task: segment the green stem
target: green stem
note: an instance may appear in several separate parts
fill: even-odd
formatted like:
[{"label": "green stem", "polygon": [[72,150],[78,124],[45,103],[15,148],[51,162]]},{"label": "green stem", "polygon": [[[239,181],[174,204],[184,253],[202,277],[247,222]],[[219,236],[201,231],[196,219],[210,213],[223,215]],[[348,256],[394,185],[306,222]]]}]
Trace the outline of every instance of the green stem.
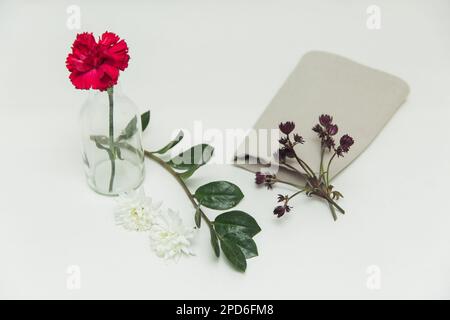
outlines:
[{"label": "green stem", "polygon": [[323,164],[324,156],[325,149],[322,145],[321,149],[321,153],[320,168],[320,175],[321,179],[322,179],[324,172],[323,168]]},{"label": "green stem", "polygon": [[306,174],[312,178],[317,178],[315,173],[307,163],[301,159],[300,158],[297,154],[294,149],[294,145],[291,141],[291,140],[288,135],[289,145],[290,143],[291,147],[293,152],[294,152],[294,156],[300,166],[305,170]]},{"label": "green stem", "polygon": [[290,169],[296,172],[302,176],[306,181],[307,178],[309,176],[304,173],[300,171],[296,168],[294,166],[287,164],[289,163],[284,162],[279,164],[283,166],[285,166]]},{"label": "green stem", "polygon": [[290,196],[289,195],[288,200],[290,200],[299,194],[303,193],[305,190],[306,189],[302,189],[296,192]]},{"label": "green stem", "polygon": [[307,163],[300,159],[295,151],[294,146],[294,145],[291,140],[289,135],[287,135],[289,146],[292,150],[295,158],[299,164],[309,177],[314,178],[316,178],[316,176],[314,172],[307,164]]},{"label": "green stem", "polygon": [[300,189],[304,188],[304,187],[290,182],[276,178],[276,182],[278,182],[292,186],[298,189]]},{"label": "green stem", "polygon": [[316,174],[315,173],[307,163],[299,158],[299,159],[308,169],[311,173],[314,178],[316,178]]},{"label": "green stem", "polygon": [[328,203],[329,205],[330,210],[332,214],[334,221],[338,220],[337,219],[337,215],[335,209],[335,207],[330,203]]},{"label": "green stem", "polygon": [[[343,214],[345,214],[345,210],[338,205],[331,197],[323,195],[317,195],[321,198],[327,201],[328,201],[329,204],[333,206],[339,211]],[[293,194],[293,196],[302,192],[305,191],[305,187],[292,183],[277,178],[276,181],[281,183],[289,185],[297,188],[300,189],[299,191]]]},{"label": "green stem", "polygon": [[320,173],[321,181],[323,178],[326,188],[327,195],[323,198],[328,201],[329,207],[332,214],[333,218],[335,221],[337,220],[336,209],[342,213],[343,214],[345,214],[345,211],[330,197],[328,193],[329,187],[329,173],[332,160],[334,159],[337,153],[335,152],[330,159],[328,163],[326,172],[326,176],[325,177],[325,172],[323,170],[323,164],[325,148],[326,147],[322,146],[321,155],[320,169]]},{"label": "green stem", "polygon": [[115,159],[114,138],[114,112],[113,104],[114,106],[113,97],[113,87],[111,87],[107,89],[107,90],[109,101],[109,142],[110,150],[111,170],[111,174],[109,184],[109,192],[112,192],[115,175]]},{"label": "green stem", "polygon": [[328,196],[325,199],[343,214],[345,214],[345,210],[338,205],[335,201]]},{"label": "green stem", "polygon": [[151,152],[147,151],[144,151],[145,155],[150,159],[157,163],[161,166],[173,176],[180,185],[194,207],[194,208],[199,210],[203,219],[205,220],[209,227],[209,228],[213,230],[213,223],[199,207],[199,205],[183,180],[168,164],[158,157]]},{"label": "green stem", "polygon": [[294,155],[297,161],[303,169],[304,169],[308,176],[310,176],[312,178],[316,178],[316,176],[313,170],[308,166],[306,162],[305,162],[299,158],[295,151],[294,150]]},{"label": "green stem", "polygon": [[326,185],[328,188],[329,184],[329,176],[330,166],[332,161],[336,155],[337,154],[336,151],[330,159],[327,166],[326,177]]}]

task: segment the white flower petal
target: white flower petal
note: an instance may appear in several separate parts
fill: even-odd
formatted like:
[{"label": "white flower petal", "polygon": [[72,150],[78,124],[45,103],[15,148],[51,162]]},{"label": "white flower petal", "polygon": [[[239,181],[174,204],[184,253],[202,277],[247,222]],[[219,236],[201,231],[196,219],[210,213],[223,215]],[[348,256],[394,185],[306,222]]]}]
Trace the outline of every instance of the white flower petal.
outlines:
[{"label": "white flower petal", "polygon": [[151,198],[146,196],[143,188],[141,188],[137,191],[133,191],[126,193],[120,194],[117,200],[117,207],[115,211],[115,216],[116,224],[121,226],[128,230],[137,231],[148,231],[151,227],[155,218],[159,213],[161,204],[159,202],[156,206],[153,202]]},{"label": "white flower petal", "polygon": [[193,255],[190,249],[191,243],[190,239],[194,237],[194,229],[186,227],[183,223],[181,218],[178,212],[168,209],[160,214],[156,217],[153,225],[150,230],[151,247],[155,252],[157,256],[169,260],[178,261],[182,255]]}]

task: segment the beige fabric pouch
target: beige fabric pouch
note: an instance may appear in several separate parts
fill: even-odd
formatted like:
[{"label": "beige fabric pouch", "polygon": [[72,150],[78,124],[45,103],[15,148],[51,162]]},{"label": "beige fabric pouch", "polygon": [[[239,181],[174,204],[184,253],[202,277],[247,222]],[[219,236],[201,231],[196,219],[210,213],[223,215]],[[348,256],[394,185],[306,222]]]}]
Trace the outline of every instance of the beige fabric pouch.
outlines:
[{"label": "beige fabric pouch", "polygon": [[[337,139],[344,134],[349,134],[355,139],[355,143],[348,154],[334,162],[330,171],[330,177],[334,177],[339,173],[364,151],[406,99],[409,93],[409,88],[406,82],[395,76],[368,67],[331,53],[313,51],[304,55],[299,63],[255,124],[254,129],[275,129],[280,122],[294,121],[296,125],[295,131],[305,138],[306,143],[296,148],[301,157],[314,168],[318,170],[320,159],[320,142],[316,134],[311,129],[318,121],[318,117],[322,114],[331,114],[339,128]],[[264,163],[274,161],[268,156],[261,156],[258,146],[266,144],[268,149],[272,146],[277,145],[277,138],[268,136],[265,142],[260,137],[257,145],[247,137],[236,153],[236,165],[252,172],[263,171],[261,163],[254,164],[254,160],[259,157]],[[292,174],[292,170],[279,170],[279,176],[292,182],[299,182],[300,176]],[[300,169],[296,162],[292,160],[291,164]]]}]

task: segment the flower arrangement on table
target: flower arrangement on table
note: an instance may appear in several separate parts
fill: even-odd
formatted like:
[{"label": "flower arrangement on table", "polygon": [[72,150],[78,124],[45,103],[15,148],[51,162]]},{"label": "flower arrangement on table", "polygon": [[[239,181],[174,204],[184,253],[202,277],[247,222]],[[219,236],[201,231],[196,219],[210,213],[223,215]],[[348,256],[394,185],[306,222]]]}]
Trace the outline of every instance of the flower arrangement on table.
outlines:
[{"label": "flower arrangement on table", "polygon": [[[82,111],[83,143],[83,159],[86,177],[91,188],[100,194],[118,196],[115,217],[117,224],[128,230],[149,233],[151,246],[158,256],[167,259],[178,259],[184,255],[191,255],[190,243],[195,233],[204,223],[209,230],[212,250],[217,257],[222,253],[237,270],[246,271],[247,260],[258,255],[258,249],[253,237],[262,230],[251,215],[239,210],[231,210],[239,204],[244,195],[238,186],[228,181],[214,181],[199,187],[192,194],[186,182],[195,172],[209,161],[215,150],[208,144],[197,145],[168,160],[167,155],[185,136],[181,130],[174,139],[158,150],[149,152],[142,147],[141,134],[150,124],[150,111],[140,114],[129,99],[116,94],[115,86],[118,82],[119,74],[127,68],[130,58],[126,42],[113,33],[105,32],[97,41],[91,32],[78,34],[65,63],[70,73],[69,79],[77,89],[92,89],[100,91],[92,103],[86,103]],[[305,180],[305,186],[293,185],[299,189],[291,195],[278,195],[279,204],[272,212],[279,218],[292,209],[291,199],[302,193],[321,198],[327,202],[335,221],[337,217],[336,211],[345,212],[336,202],[343,195],[330,184],[329,174],[332,161],[348,152],[355,141],[348,135],[343,135],[336,146],[335,137],[339,129],[330,115],[322,115],[314,129],[321,141],[321,158],[318,174],[298,154],[295,148],[305,142],[302,136],[292,133],[295,128],[294,122],[280,123],[279,128],[283,135],[278,142],[282,145],[277,153],[279,164],[295,172]],[[192,205],[195,228],[185,226],[178,212],[169,208],[163,209],[161,204],[153,201],[140,186],[144,178],[144,158],[155,161],[176,180]],[[256,172],[255,182],[259,185],[266,185],[270,190],[276,182],[294,184],[279,179],[275,174]],[[211,221],[204,208],[225,211]],[[325,169],[324,156],[326,152],[333,152]],[[294,159],[302,170],[295,168],[287,159]],[[106,92],[107,99],[103,98],[102,92]]]},{"label": "flower arrangement on table", "polygon": [[114,33],[106,32],[96,41],[92,33],[79,33],[65,62],[70,74],[69,79],[77,89],[94,89],[107,93],[108,100],[104,100],[99,96],[97,105],[86,104],[84,113],[89,116],[82,118],[83,134],[83,158],[87,180],[92,189],[102,194],[119,196],[115,216],[117,224],[129,230],[149,233],[151,246],[158,256],[169,259],[192,254],[189,246],[195,230],[184,225],[177,211],[170,209],[162,209],[161,203],[155,203],[148,197],[140,186],[144,176],[143,163],[145,157],[156,162],[177,181],[193,206],[193,217],[197,229],[201,227],[203,220],[210,232],[210,240],[213,252],[218,257],[223,253],[233,267],[241,271],[246,271],[247,260],[258,255],[257,247],[253,237],[262,230],[252,216],[240,210],[233,210],[221,213],[212,221],[206,213],[205,208],[223,211],[233,209],[243,199],[244,195],[238,186],[228,181],[213,181],[197,188],[193,194],[185,183],[197,170],[208,162],[214,151],[210,145],[202,144],[193,147],[166,161],[163,157],[184,138],[184,134],[181,130],[175,139],[157,151],[145,151],[141,143],[141,134],[150,123],[150,111],[139,115],[133,107],[126,113],[129,117],[125,122],[116,116],[116,108],[122,114],[130,101],[121,98],[116,106],[114,86],[118,83],[119,73],[128,67],[129,57],[127,44]]}]

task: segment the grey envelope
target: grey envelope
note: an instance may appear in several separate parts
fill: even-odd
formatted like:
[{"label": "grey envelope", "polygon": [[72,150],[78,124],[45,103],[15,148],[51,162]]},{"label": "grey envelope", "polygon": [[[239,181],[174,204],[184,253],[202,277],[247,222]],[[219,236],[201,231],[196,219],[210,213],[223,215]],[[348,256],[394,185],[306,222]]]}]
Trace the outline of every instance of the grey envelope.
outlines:
[{"label": "grey envelope", "polygon": [[[296,148],[301,157],[317,171],[320,160],[320,143],[316,134],[311,130],[314,124],[318,123],[318,117],[322,114],[331,114],[339,128],[338,138],[346,133],[354,137],[355,143],[348,154],[334,162],[330,170],[330,177],[334,177],[339,173],[364,151],[406,99],[409,93],[409,87],[406,82],[395,76],[368,67],[331,53],[313,51],[304,55],[299,63],[255,124],[254,129],[267,129],[276,128],[280,122],[293,121],[297,124],[295,131],[305,138],[306,143]],[[252,172],[260,171],[263,164],[249,164],[248,159],[253,160],[258,157],[258,147],[248,147],[250,137],[247,137],[244,144],[239,147],[236,156],[236,165]],[[279,177],[296,183],[300,177],[293,175],[291,170],[279,170]],[[266,143],[268,148],[275,143],[273,138],[268,137],[265,141],[258,141],[259,145]],[[259,159],[265,163],[272,160],[259,154]],[[291,164],[300,169],[296,162],[292,160]],[[247,153],[247,161],[243,160]]]}]

